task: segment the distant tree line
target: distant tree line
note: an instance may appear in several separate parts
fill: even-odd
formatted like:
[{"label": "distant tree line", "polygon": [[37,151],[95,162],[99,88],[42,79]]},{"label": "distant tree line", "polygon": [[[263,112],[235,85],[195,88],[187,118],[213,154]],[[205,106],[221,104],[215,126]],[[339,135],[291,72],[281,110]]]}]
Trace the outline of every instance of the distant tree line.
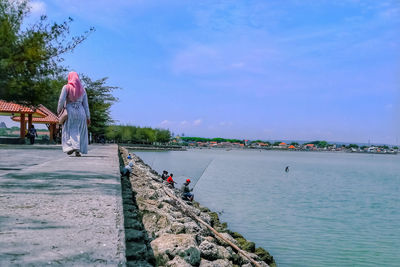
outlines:
[{"label": "distant tree line", "polygon": [[211,138],[193,137],[181,137],[180,136],[181,140],[188,142],[219,142],[217,143],[223,142],[240,143],[244,143],[244,141],[243,140],[235,139],[216,138]]},{"label": "distant tree line", "polygon": [[111,125],[106,127],[105,136],[107,140],[119,143],[138,143],[145,144],[162,143],[164,144],[170,142],[172,136],[170,131],[165,129],[157,129],[159,128],[154,129],[149,127],[142,127],[126,125]]}]

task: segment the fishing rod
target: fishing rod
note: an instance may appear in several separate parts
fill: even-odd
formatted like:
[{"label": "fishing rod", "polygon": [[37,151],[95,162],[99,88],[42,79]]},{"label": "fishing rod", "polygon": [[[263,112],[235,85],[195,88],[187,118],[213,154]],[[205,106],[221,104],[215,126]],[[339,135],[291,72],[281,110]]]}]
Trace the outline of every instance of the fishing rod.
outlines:
[{"label": "fishing rod", "polygon": [[154,169],[153,166],[154,163],[156,159],[156,156],[154,155],[150,165],[151,168]]},{"label": "fishing rod", "polygon": [[209,165],[213,162],[214,159],[212,159],[207,165],[206,167],[201,174],[198,180],[197,180],[193,186],[193,190],[203,175],[206,169],[208,169]]}]

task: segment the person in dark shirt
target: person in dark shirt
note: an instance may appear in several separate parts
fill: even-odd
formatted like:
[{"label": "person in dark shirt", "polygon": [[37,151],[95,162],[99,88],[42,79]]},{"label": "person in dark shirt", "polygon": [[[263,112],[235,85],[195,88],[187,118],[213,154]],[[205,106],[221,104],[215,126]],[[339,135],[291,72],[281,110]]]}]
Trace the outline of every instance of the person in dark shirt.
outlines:
[{"label": "person in dark shirt", "polygon": [[134,165],[133,162],[134,161],[130,161],[121,171],[121,175],[125,177],[129,178],[130,174],[132,173],[132,169]]},{"label": "person in dark shirt", "polygon": [[168,172],[165,170],[164,170],[161,177],[164,182],[166,180],[168,176]]},{"label": "person in dark shirt", "polygon": [[194,195],[190,192],[193,191],[193,187],[191,190],[189,187],[190,181],[191,183],[190,179],[187,179],[185,183],[183,184],[181,188],[182,194],[182,198],[186,200],[193,201],[194,197]]},{"label": "person in dark shirt", "polygon": [[30,144],[32,144],[33,145],[35,141],[35,137],[39,136],[37,134],[37,132],[34,126],[35,125],[31,125],[30,130],[29,128],[28,135],[30,140]]}]

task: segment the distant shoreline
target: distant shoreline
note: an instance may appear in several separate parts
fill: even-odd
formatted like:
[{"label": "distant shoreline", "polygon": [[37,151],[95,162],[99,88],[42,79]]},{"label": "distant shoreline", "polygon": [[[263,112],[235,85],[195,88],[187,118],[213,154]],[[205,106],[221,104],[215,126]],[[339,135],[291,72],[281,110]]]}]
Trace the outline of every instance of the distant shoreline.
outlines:
[{"label": "distant shoreline", "polygon": [[385,151],[387,152],[381,151],[373,151],[369,152],[365,151],[355,151],[347,149],[337,150],[331,150],[317,149],[313,150],[301,149],[274,148],[265,148],[243,147],[224,148],[222,147],[197,147],[179,146],[175,145],[173,146],[151,145],[136,145],[130,144],[132,145],[122,145],[130,150],[141,151],[176,151],[201,150],[210,150],[223,151],[221,150],[229,151],[234,150],[238,151],[247,150],[258,151],[256,150],[263,151],[272,151],[295,152],[314,152],[337,153],[346,153],[369,154],[392,155],[396,155],[399,153],[396,151]]}]

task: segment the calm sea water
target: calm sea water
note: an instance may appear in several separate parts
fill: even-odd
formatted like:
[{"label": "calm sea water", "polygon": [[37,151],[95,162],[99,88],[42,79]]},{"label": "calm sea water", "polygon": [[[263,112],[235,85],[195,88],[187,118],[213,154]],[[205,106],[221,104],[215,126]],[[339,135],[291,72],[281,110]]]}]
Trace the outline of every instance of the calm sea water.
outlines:
[{"label": "calm sea water", "polygon": [[[220,220],[227,222],[231,230],[239,232],[258,246],[265,247],[275,258],[279,266],[400,266],[400,155],[377,155],[367,154],[238,150],[191,150],[183,152],[134,152],[160,173],[165,169],[174,173],[175,180],[181,183],[189,176],[196,185],[194,191],[196,200],[213,210],[221,213]],[[290,165],[288,174],[283,170]]]}]

